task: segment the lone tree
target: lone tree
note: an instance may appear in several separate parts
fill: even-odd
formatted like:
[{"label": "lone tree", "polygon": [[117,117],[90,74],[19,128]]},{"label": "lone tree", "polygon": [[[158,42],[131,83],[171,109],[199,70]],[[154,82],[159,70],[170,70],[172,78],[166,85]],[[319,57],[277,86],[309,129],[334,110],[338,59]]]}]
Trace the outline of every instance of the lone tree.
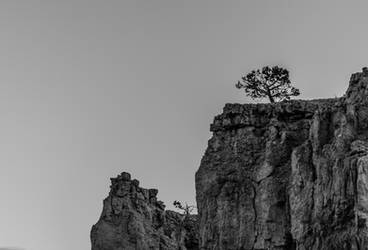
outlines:
[{"label": "lone tree", "polygon": [[241,78],[242,82],[240,81],[235,85],[239,89],[243,88],[246,94],[254,99],[268,97],[271,103],[278,101],[290,100],[290,97],[300,95],[300,90],[292,86],[289,77],[289,70],[276,66],[272,67],[266,66],[259,70],[254,70],[249,73]]},{"label": "lone tree", "polygon": [[195,208],[195,206],[191,205],[186,204],[188,203],[183,204],[179,201],[175,200],[173,203],[176,209],[180,210],[183,214],[180,219],[178,227],[178,231],[176,233],[176,237],[178,244],[178,248],[176,249],[184,249],[180,246],[183,245],[185,245],[186,237],[185,233],[184,233],[183,229],[187,228],[189,222],[189,226],[190,224],[190,217],[192,212]]},{"label": "lone tree", "polygon": [[178,210],[182,211],[184,215],[184,219],[185,219],[189,216],[190,216],[192,212],[195,208],[196,207],[192,205],[188,205],[186,202],[184,206],[180,201],[175,200],[173,203],[173,204]]}]

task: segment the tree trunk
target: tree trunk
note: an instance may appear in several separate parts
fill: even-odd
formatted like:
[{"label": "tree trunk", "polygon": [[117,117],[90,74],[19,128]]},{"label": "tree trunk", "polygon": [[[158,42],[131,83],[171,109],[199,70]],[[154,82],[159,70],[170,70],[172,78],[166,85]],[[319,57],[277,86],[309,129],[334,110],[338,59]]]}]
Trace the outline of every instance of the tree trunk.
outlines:
[{"label": "tree trunk", "polygon": [[267,86],[266,89],[266,93],[271,103],[274,103],[275,101],[273,96],[272,96],[270,88]]},{"label": "tree trunk", "polygon": [[268,96],[271,103],[274,103],[275,101],[273,97],[269,92],[268,95]]}]

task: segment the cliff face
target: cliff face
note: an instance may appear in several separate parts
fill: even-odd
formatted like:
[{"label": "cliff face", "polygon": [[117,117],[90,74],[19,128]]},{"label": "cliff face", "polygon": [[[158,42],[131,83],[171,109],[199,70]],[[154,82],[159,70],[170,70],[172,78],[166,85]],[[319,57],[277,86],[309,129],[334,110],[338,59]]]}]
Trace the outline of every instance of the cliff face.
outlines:
[{"label": "cliff face", "polygon": [[199,217],[199,236],[201,249],[296,249],[300,250],[315,249],[368,249],[368,76],[368,70],[364,68],[362,73],[353,74],[346,94],[343,98],[309,101],[295,101],[272,104],[229,104],[225,106],[223,114],[216,117],[211,127],[213,134],[196,175],[196,194]]},{"label": "cliff face", "polygon": [[126,172],[113,179],[109,195],[104,201],[103,211],[99,220],[93,227],[91,232],[92,250],[154,249],[171,250],[177,249],[266,250],[368,250],[368,69],[364,68],[363,72],[352,75],[346,95],[341,98],[307,101],[294,101],[271,104],[227,104],[222,114],[216,117],[211,127],[213,134],[196,175],[196,192],[198,215],[187,217],[172,211],[165,211],[164,204],[156,199],[157,190],[140,188],[138,180],[132,180]]},{"label": "cliff face", "polygon": [[116,178],[111,178],[111,189],[109,195],[103,202],[103,210],[99,221],[92,227],[91,236],[92,250],[147,250],[151,249],[156,250],[172,250],[176,249],[187,250],[194,250],[198,249],[198,229],[196,221],[196,215],[187,216],[171,211],[166,211],[163,203],[157,200],[157,195],[158,191],[155,189],[146,189],[139,187],[139,182],[136,180],[131,180],[130,174],[123,173]]}]

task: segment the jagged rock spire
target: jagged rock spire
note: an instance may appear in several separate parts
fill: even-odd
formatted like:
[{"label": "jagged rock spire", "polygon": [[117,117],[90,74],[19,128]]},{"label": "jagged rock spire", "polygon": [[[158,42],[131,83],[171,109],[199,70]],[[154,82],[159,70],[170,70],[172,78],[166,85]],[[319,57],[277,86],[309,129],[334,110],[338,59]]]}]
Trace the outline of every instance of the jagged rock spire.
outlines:
[{"label": "jagged rock spire", "polygon": [[183,215],[172,211],[167,211],[163,202],[157,199],[158,190],[141,188],[138,180],[132,179],[129,173],[123,172],[115,178],[111,178],[111,183],[109,195],[103,202],[103,210],[100,219],[93,227],[91,233],[92,250],[106,250],[135,249],[139,250],[150,249],[174,250],[178,249],[186,250],[193,250],[198,249],[198,229],[195,215],[186,218],[183,225]]}]

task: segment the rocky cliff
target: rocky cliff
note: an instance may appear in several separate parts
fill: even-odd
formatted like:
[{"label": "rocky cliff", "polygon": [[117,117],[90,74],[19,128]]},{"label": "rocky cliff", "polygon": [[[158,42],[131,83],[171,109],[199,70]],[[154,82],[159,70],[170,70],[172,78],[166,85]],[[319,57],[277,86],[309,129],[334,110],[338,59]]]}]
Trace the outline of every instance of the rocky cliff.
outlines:
[{"label": "rocky cliff", "polygon": [[313,249],[368,249],[368,80],[368,71],[365,67],[362,72],[352,75],[346,95],[342,98],[308,101],[294,101],[271,104],[227,104],[222,114],[216,117],[211,127],[213,134],[196,175],[196,195],[198,208],[200,249],[241,249],[245,250],[286,249],[308,250]]},{"label": "rocky cliff", "polygon": [[104,201],[103,212],[97,224],[93,226],[91,234],[92,250],[155,249],[173,250],[178,249],[225,250],[368,250],[368,69],[364,67],[363,72],[352,74],[346,94],[340,98],[306,101],[293,101],[270,104],[227,104],[222,114],[216,117],[211,127],[213,134],[196,175],[196,193],[198,216],[192,216],[184,219],[183,215],[170,211],[165,211],[163,203],[156,200],[157,190],[140,188],[137,180],[131,180],[130,174],[124,173],[113,179],[109,196]]},{"label": "rocky cliff", "polygon": [[198,229],[196,221],[196,215],[186,216],[182,214],[166,210],[163,202],[157,200],[157,195],[158,191],[155,189],[146,189],[139,187],[139,180],[132,180],[130,174],[124,172],[116,178],[111,178],[110,193],[103,203],[103,210],[99,220],[92,228],[91,235],[92,250],[159,250],[172,250],[176,249],[185,250],[194,250],[198,249]]}]

